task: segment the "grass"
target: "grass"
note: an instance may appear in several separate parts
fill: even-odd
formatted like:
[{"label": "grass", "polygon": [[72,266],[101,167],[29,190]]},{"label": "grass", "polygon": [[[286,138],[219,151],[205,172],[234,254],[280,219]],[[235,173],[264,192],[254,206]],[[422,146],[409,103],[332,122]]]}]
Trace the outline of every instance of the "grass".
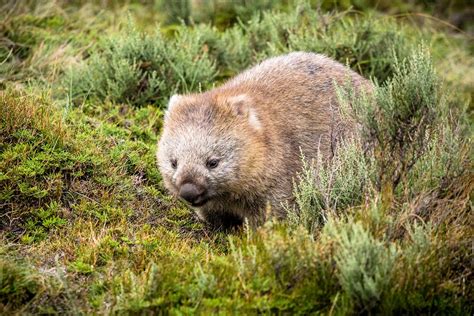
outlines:
[{"label": "grass", "polygon": [[[432,18],[388,15],[361,1],[353,12],[344,3],[315,5],[309,2],[257,1],[250,10],[237,3],[205,2],[217,11],[200,11],[184,0],[182,6],[168,7],[160,2],[87,2],[44,1],[5,5],[0,30],[0,314],[210,314],[469,314],[473,312],[472,259],[472,117],[473,73],[472,37]],[[323,52],[375,81],[374,96],[355,99],[349,94],[339,96],[346,112],[362,126],[362,139],[341,144],[332,162],[310,161],[295,180],[294,194],[299,208],[289,209],[286,221],[269,221],[256,230],[246,227],[230,232],[214,231],[202,224],[190,210],[166,194],[155,161],[156,144],[162,127],[163,109],[171,94],[207,90],[264,58],[294,50]],[[401,13],[414,9],[382,3],[378,9]],[[436,14],[433,7],[413,4]],[[167,13],[184,20],[177,23]]]}]

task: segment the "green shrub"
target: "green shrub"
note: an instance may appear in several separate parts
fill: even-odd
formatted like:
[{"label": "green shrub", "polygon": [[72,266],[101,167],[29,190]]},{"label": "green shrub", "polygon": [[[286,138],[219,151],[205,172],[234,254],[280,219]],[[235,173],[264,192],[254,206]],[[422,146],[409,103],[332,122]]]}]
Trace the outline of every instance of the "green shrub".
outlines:
[{"label": "green shrub", "polygon": [[390,313],[403,314],[413,310],[422,313],[435,313],[460,315],[473,309],[465,300],[469,300],[471,290],[460,282],[455,281],[454,275],[465,277],[468,273],[465,267],[469,266],[468,252],[466,248],[468,243],[463,237],[455,241],[456,245],[450,244],[450,238],[446,234],[438,232],[431,223],[424,224],[418,221],[406,226],[407,234],[405,238],[400,244],[399,256],[392,272],[393,284],[387,294],[386,299],[383,303],[383,308]]},{"label": "green shrub", "polygon": [[222,0],[205,0],[198,2],[194,2],[189,0],[169,1],[160,0],[156,3],[165,15],[165,22],[169,24],[185,22],[186,24],[199,23],[209,23],[220,28],[228,27],[236,23],[240,20],[246,21],[259,12],[273,8],[281,8],[287,5],[287,1],[275,0],[258,0],[254,1],[236,0],[232,1]]},{"label": "green shrub", "polygon": [[191,4],[189,0],[183,0],[167,1],[159,0],[161,1],[156,1],[158,6],[160,10],[164,11],[166,15],[166,20],[165,22],[169,24],[174,23],[179,23],[184,22],[188,24],[190,22],[191,12]]},{"label": "green shrub", "polygon": [[468,176],[470,165],[469,153],[470,141],[466,140],[461,137],[461,132],[449,122],[444,121],[430,136],[425,153],[414,163],[412,168],[408,173],[404,185],[399,187],[397,192],[400,196],[403,191],[413,197],[422,192],[429,192],[438,191],[443,194],[448,194],[454,185],[460,187],[462,186],[462,178]]},{"label": "green shrub", "polygon": [[337,215],[347,208],[363,202],[365,197],[369,196],[372,190],[375,173],[375,162],[373,157],[365,156],[361,144],[356,140],[350,140],[339,145],[332,160],[325,162],[320,155],[316,161],[304,162],[304,170],[300,175],[295,185],[294,194],[298,210],[289,210],[289,221],[295,224],[303,224],[310,232],[314,232],[325,224],[330,216]]},{"label": "green shrub", "polygon": [[392,244],[386,244],[382,241],[377,240],[359,223],[350,223],[339,226],[333,223],[331,223],[325,226],[325,234],[331,238],[337,245],[335,256],[338,272],[338,279],[345,293],[351,300],[357,309],[361,310],[370,311],[377,307],[385,299],[384,295],[388,292],[393,281],[392,276],[393,269],[397,255],[397,248]]},{"label": "green shrub", "polygon": [[407,30],[390,18],[378,18],[370,15],[358,16],[348,16],[344,18],[327,15],[327,16],[308,13],[308,23],[311,27],[302,27],[294,34],[290,34],[288,42],[289,51],[299,50],[319,52],[333,58],[350,67],[367,78],[376,78],[379,82],[383,82],[392,76],[396,70],[396,66],[393,62],[394,58],[402,60],[408,57],[413,45],[407,35]]},{"label": "green shrub", "polygon": [[356,17],[323,13],[313,10],[307,3],[303,3],[289,13],[281,12],[265,12],[222,32],[208,26],[200,25],[191,30],[183,26],[177,26],[172,37],[163,37],[157,29],[153,35],[138,32],[132,22],[122,34],[110,37],[79,67],[72,68],[64,80],[71,97],[76,101],[93,98],[142,106],[146,104],[157,104],[162,107],[174,92],[187,93],[209,88],[214,78],[224,79],[236,74],[245,68],[267,57],[296,50],[312,51],[325,54],[347,64],[366,77],[374,77],[383,82],[395,72],[393,57],[404,59],[410,51],[411,43],[405,29],[392,20],[368,16]]},{"label": "green shrub", "polygon": [[445,111],[444,102],[440,95],[440,86],[429,55],[425,49],[421,49],[413,53],[412,57],[406,60],[400,61],[395,57],[395,71],[394,76],[381,86],[377,86],[372,97],[368,95],[361,97],[350,96],[341,102],[350,109],[357,119],[362,124],[364,136],[367,142],[374,142],[374,154],[377,160],[378,172],[377,186],[387,194],[390,200],[393,191],[401,181],[405,180],[407,174],[420,157],[425,154],[429,143],[429,138],[433,136],[433,130]]},{"label": "green shrub", "polygon": [[336,14],[326,13],[312,9],[308,3],[303,2],[288,12],[265,12],[261,15],[256,15],[251,19],[225,31],[222,37],[224,42],[232,39],[233,45],[228,44],[223,47],[230,47],[229,51],[223,53],[223,60],[234,60],[237,56],[240,65],[246,66],[261,60],[267,57],[293,51],[308,51],[324,54],[346,64],[367,78],[373,77],[382,82],[391,77],[395,70],[393,60],[394,56],[401,60],[408,57],[413,45],[408,29],[394,20],[386,17],[382,18],[365,14],[360,16],[345,12]]},{"label": "green shrub", "polygon": [[165,40],[157,30],[153,35],[138,32],[131,23],[124,33],[107,39],[102,45],[101,50],[96,52],[78,69],[71,69],[70,74],[69,94],[76,100],[83,100],[91,98],[129,104],[136,106],[143,106],[147,104],[157,104],[163,107],[171,95],[177,91],[184,92],[198,91],[202,88],[208,87],[215,74],[215,66],[209,58],[203,48],[204,43],[199,34],[183,32],[178,34],[176,40]]}]

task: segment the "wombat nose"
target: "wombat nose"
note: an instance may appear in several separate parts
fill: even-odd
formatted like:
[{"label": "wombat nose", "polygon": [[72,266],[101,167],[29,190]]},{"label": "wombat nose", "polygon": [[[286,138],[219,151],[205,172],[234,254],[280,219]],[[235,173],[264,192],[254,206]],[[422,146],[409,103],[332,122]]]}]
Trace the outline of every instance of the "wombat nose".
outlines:
[{"label": "wombat nose", "polygon": [[179,193],[179,196],[188,202],[192,204],[195,204],[203,194],[204,190],[199,188],[195,185],[190,183],[186,183],[181,186]]}]

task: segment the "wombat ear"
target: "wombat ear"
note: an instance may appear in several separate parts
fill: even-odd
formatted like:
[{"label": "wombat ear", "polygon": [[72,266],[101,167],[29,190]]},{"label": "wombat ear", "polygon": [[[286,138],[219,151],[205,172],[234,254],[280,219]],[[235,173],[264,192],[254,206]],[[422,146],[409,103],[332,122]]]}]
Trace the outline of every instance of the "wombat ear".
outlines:
[{"label": "wombat ear", "polygon": [[167,108],[165,112],[164,118],[166,121],[169,115],[170,110],[179,102],[182,97],[181,95],[176,94],[172,96],[169,101],[168,104]]},{"label": "wombat ear", "polygon": [[243,94],[239,95],[230,97],[227,98],[227,102],[235,114],[239,116],[246,117],[248,116],[248,112],[251,104],[251,100],[247,95]]},{"label": "wombat ear", "polygon": [[181,96],[181,95],[176,94],[172,96],[169,101],[168,104],[167,110],[169,111],[170,110],[177,104],[182,97]]},{"label": "wombat ear", "polygon": [[256,129],[260,129],[261,125],[257,115],[256,115],[255,111],[252,106],[252,100],[249,96],[245,94],[234,96],[228,98],[227,101],[230,106],[236,115],[246,118],[251,126]]}]

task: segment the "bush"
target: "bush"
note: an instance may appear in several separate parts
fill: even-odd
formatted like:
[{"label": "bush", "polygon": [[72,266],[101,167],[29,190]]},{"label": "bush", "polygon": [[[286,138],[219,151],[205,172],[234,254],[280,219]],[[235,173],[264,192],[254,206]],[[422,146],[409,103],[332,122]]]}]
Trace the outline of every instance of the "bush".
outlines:
[{"label": "bush", "polygon": [[222,0],[206,0],[198,2],[193,2],[189,0],[168,1],[158,0],[158,7],[165,13],[165,22],[169,24],[185,22],[186,24],[199,23],[209,23],[220,28],[231,26],[241,20],[245,21],[251,18],[257,12],[261,12],[273,8],[280,7],[284,7],[286,1],[276,0],[257,0],[253,1],[237,0],[232,1]]},{"label": "bush", "polygon": [[266,12],[260,15],[256,15],[246,22],[241,22],[221,32],[204,24],[191,29],[178,25],[171,36],[163,37],[157,29],[153,35],[139,32],[131,22],[122,34],[109,38],[85,60],[81,67],[71,69],[64,80],[70,96],[77,102],[92,98],[140,106],[152,103],[162,107],[173,93],[197,92],[203,89],[209,89],[214,78],[225,79],[234,75],[247,67],[268,57],[297,50],[311,51],[328,55],[348,65],[366,77],[373,77],[383,82],[395,72],[393,57],[402,60],[407,57],[412,45],[403,27],[389,19],[383,19],[370,16],[353,17],[348,13],[338,15],[318,12],[312,9],[306,2],[289,12]]},{"label": "bush", "polygon": [[290,51],[299,50],[319,52],[333,58],[350,67],[367,78],[374,78],[380,82],[384,82],[394,74],[397,66],[393,62],[394,58],[402,60],[408,57],[413,45],[410,41],[403,26],[388,18],[382,19],[370,16],[348,16],[343,19],[338,16],[324,16],[308,13],[309,18],[308,25],[318,25],[318,27],[301,27],[296,34],[290,34],[288,47]]},{"label": "bush", "polygon": [[389,200],[400,182],[406,179],[407,174],[420,157],[424,155],[427,150],[430,137],[433,137],[433,131],[440,118],[445,110],[443,100],[440,96],[440,86],[429,55],[425,49],[421,49],[413,53],[412,57],[406,60],[400,61],[395,57],[395,74],[384,84],[376,87],[373,96],[355,97],[353,93],[346,100],[342,100],[343,105],[350,108],[347,112],[352,112],[356,119],[363,127],[365,141],[374,143],[374,154],[377,160],[378,174],[377,187],[385,192]]},{"label": "bush", "polygon": [[300,175],[295,185],[294,194],[298,210],[288,210],[290,223],[299,225],[303,224],[310,232],[314,232],[325,224],[331,216],[338,215],[344,210],[360,203],[371,194],[375,173],[375,162],[372,156],[365,157],[360,141],[355,140],[348,140],[337,147],[333,159],[327,162],[323,161],[321,156],[315,161],[310,162],[304,161],[304,170]]},{"label": "bush", "polygon": [[131,23],[123,34],[109,38],[103,43],[100,52],[93,53],[91,57],[78,69],[72,69],[69,73],[69,94],[77,101],[91,98],[129,104],[139,107],[148,104],[158,104],[158,106],[164,106],[171,95],[176,92],[191,92],[208,87],[215,74],[215,67],[212,61],[207,56],[202,38],[197,34],[179,33],[176,40],[166,41],[157,30],[153,35],[138,32]]},{"label": "bush", "polygon": [[325,227],[325,234],[334,240],[337,245],[337,249],[335,255],[335,260],[338,271],[338,279],[345,293],[356,306],[354,307],[359,310],[370,311],[378,307],[381,302],[385,300],[385,296],[388,292],[393,281],[392,273],[397,255],[397,250],[395,245],[376,240],[360,223],[349,223],[339,227],[332,222]]}]

